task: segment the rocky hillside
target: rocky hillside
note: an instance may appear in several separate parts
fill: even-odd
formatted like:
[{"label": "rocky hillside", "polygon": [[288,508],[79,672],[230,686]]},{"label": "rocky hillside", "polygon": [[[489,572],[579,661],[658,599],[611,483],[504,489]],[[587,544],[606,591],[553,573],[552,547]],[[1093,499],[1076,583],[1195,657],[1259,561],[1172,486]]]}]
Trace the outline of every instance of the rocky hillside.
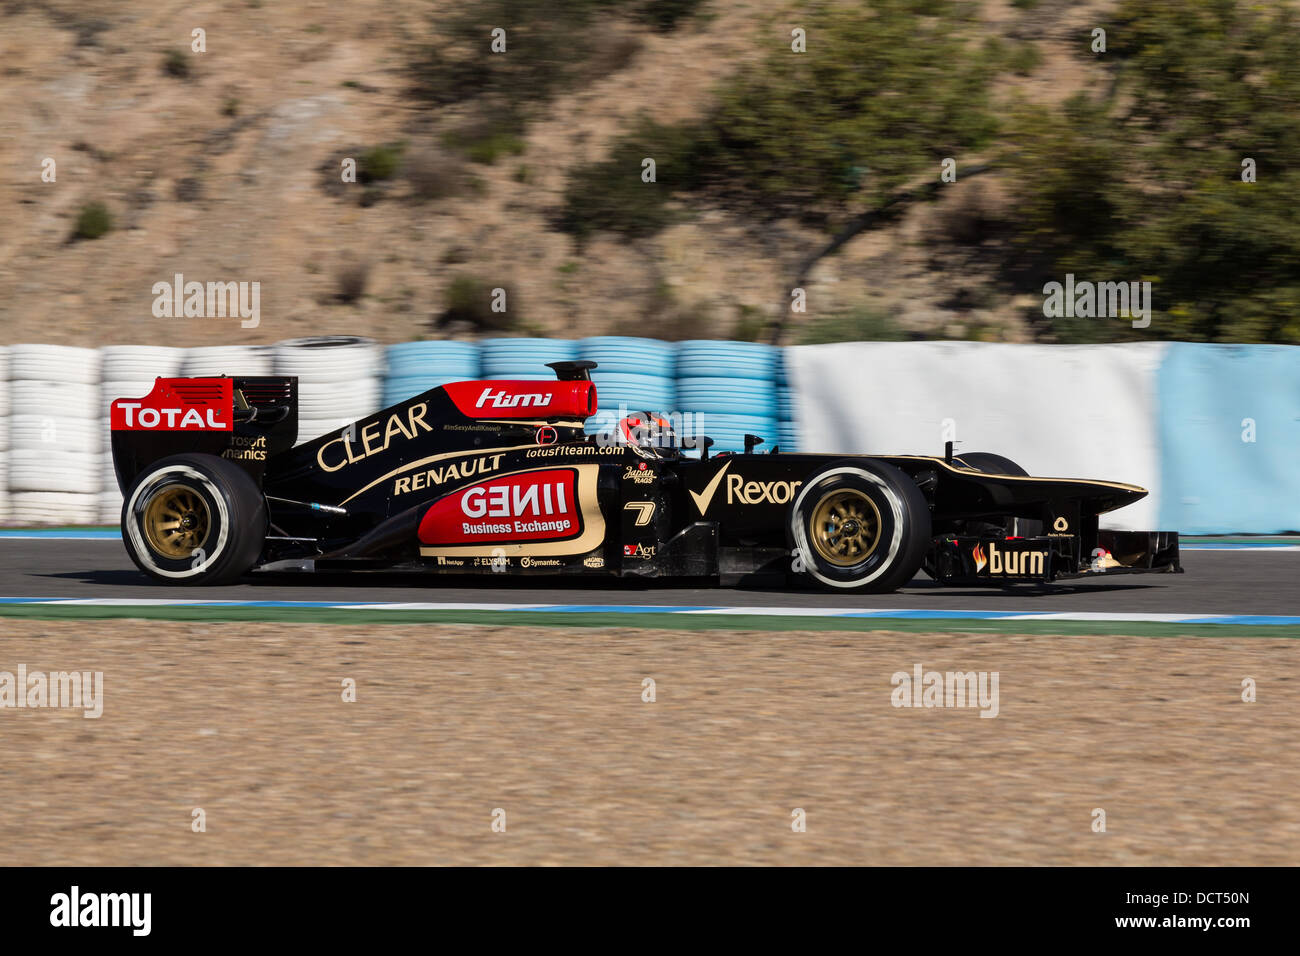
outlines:
[{"label": "rocky hillside", "polygon": [[[723,205],[681,201],[675,223],[645,239],[598,235],[581,245],[555,226],[567,176],[576,165],[602,159],[620,132],[643,114],[668,124],[699,116],[736,66],[790,42],[791,16],[760,0],[708,0],[669,30],[616,10],[599,12],[573,44],[590,67],[577,85],[561,89],[516,136],[480,135],[484,116],[462,103],[439,105],[413,94],[413,54],[459,6],[406,0],[206,0],[0,0],[0,263],[0,340],[85,344],[267,342],[308,334],[361,334],[387,341],[469,334],[490,323],[509,333],[579,336],[615,332],[655,335],[752,337],[788,299],[797,264],[828,235],[791,219],[759,222]],[[1019,341],[1028,335],[982,258],[952,238],[1005,200],[1007,183],[993,176],[958,184],[820,262],[808,278],[809,316],[867,306],[887,308],[901,328],[931,334]],[[1031,35],[1041,56],[999,87],[1027,87],[1036,99],[1058,100],[1078,84],[1075,46],[1100,4],[990,2],[972,6],[990,35]],[[260,282],[260,323],[253,329],[227,318],[155,318],[153,286],[180,273],[187,281]],[[476,316],[483,290],[508,289],[508,318]],[[341,182],[342,162],[358,159],[363,182]],[[203,30],[204,52],[191,50],[195,29]]]}]

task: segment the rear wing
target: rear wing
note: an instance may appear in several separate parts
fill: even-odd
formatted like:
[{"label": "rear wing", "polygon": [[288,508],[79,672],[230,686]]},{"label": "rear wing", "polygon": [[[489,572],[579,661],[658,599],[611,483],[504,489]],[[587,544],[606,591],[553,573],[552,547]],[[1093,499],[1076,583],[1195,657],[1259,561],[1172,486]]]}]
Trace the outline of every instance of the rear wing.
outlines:
[{"label": "rear wing", "polygon": [[113,396],[110,407],[111,446],[118,487],[124,492],[143,470],[157,460],[177,454],[200,453],[230,459],[246,469],[260,483],[268,458],[291,448],[297,438],[298,383],[296,377],[219,377],[195,378],[157,378],[150,393],[144,397]]}]

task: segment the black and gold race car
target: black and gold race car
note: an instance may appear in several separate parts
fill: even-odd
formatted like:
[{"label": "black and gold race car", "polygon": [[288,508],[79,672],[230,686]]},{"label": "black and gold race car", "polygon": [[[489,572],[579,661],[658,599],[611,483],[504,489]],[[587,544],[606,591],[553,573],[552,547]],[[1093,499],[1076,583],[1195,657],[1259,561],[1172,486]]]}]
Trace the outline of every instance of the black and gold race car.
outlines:
[{"label": "black and gold race car", "polygon": [[1177,533],[1099,531],[1098,516],[1146,496],[1140,487],[1110,481],[1034,477],[995,454],[891,455],[798,454],[756,450],[763,436],[747,436],[745,453],[710,453],[708,436],[678,433],[664,414],[630,413],[609,433],[587,435],[583,424],[597,409],[591,362],[555,362],[556,381],[470,381],[439,386],[297,447],[297,380],[284,377],[159,378],[149,396],[112,402],[112,451],[123,496],[122,535],[131,559],[149,576],[170,583],[221,584],[255,570],[398,569],[435,573],[696,578],[727,584],[812,582],[830,588],[883,592],[904,585],[922,570],[941,583],[1005,585],[1120,573],[1180,570]]}]

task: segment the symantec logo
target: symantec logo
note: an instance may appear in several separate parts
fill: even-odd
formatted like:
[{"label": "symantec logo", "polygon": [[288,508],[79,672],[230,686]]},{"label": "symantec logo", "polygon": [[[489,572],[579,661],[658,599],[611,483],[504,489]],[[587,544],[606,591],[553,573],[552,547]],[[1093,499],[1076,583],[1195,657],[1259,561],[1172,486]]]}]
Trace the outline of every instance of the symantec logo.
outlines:
[{"label": "symantec logo", "polygon": [[158,379],[150,395],[138,399],[116,398],[110,406],[110,428],[115,431],[231,431],[233,427],[233,381],[229,378],[195,378],[191,379]]},{"label": "symantec logo", "polygon": [[454,544],[540,541],[568,538],[581,532],[581,520],[577,499],[576,472],[571,469],[549,469],[503,477],[480,483],[452,494],[434,504],[421,521],[418,534],[422,544]]}]

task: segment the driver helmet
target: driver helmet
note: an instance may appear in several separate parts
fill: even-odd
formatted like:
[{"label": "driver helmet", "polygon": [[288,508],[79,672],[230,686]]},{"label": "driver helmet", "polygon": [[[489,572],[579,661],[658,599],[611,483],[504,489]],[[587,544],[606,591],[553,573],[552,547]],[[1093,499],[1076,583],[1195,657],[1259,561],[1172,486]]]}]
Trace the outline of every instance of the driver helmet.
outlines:
[{"label": "driver helmet", "polygon": [[666,459],[678,457],[678,446],[675,433],[667,417],[649,412],[643,411],[628,415],[620,421],[618,430],[620,441],[629,446],[637,455],[649,459]]}]

